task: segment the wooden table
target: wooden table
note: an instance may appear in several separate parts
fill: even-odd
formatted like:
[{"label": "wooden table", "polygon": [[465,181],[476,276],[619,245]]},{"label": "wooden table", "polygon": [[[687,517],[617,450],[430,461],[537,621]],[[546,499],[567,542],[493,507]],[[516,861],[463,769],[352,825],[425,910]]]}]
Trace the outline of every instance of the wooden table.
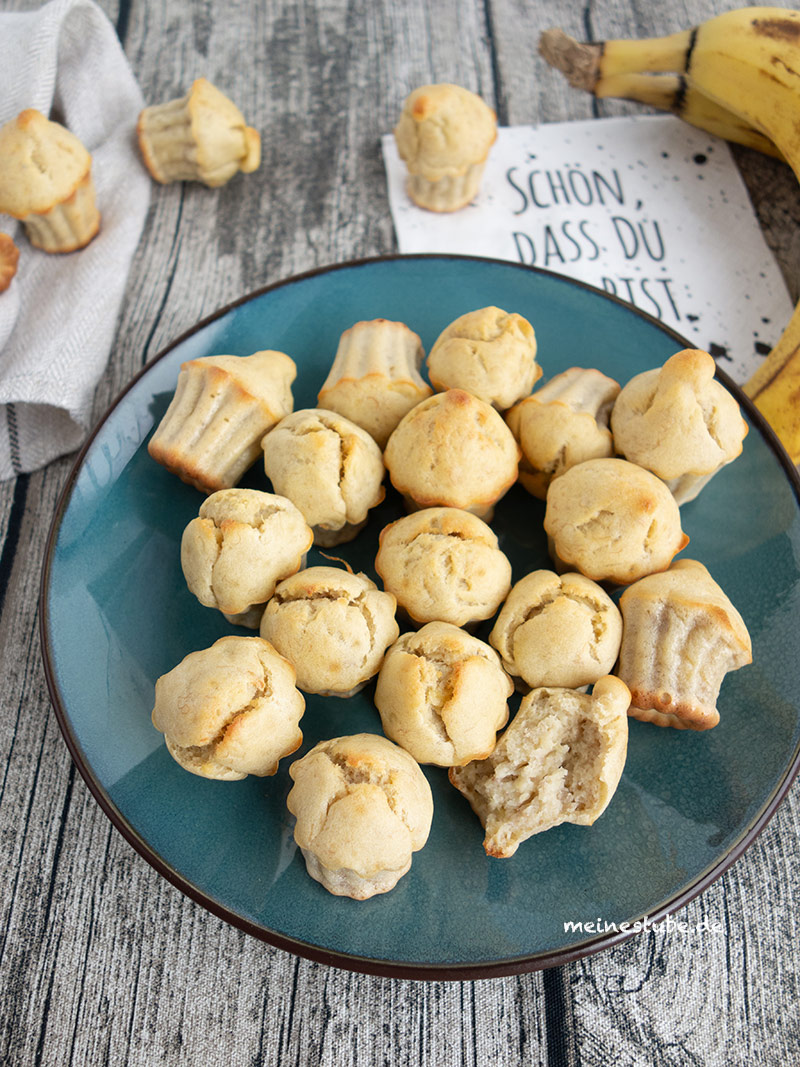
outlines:
[{"label": "wooden table", "polygon": [[[722,920],[726,934],[698,942],[657,930],[569,966],[510,978],[448,983],[376,978],[297,959],[227,926],[172,888],[126,844],[98,807],[69,757],[52,712],[42,671],[36,606],[44,546],[57,498],[73,461],[68,456],[43,470],[0,484],[0,642],[3,662],[0,890],[2,910],[0,1062],[11,1065],[190,1064],[528,1064],[780,1065],[800,1062],[799,961],[795,884],[800,871],[797,785],[747,853],[678,917]],[[100,0],[118,32],[148,103],[171,99],[201,74],[226,90],[263,134],[264,158],[258,175],[230,184],[212,196],[201,185],[154,186],[149,215],[130,276],[110,362],[95,396],[98,418],[132,376],[166,344],[214,310],[263,284],[324,264],[396,251],[378,138],[394,126],[404,96],[418,84],[451,80],[477,91],[496,108],[501,125],[560,121],[636,110],[573,92],[535,54],[539,31],[558,24],[582,39],[673,32],[732,5],[710,0],[657,6],[640,0],[598,0],[581,8],[564,0],[437,0],[331,0],[253,3],[238,0]],[[800,277],[800,209],[796,182],[784,165],[739,149],[735,153],[764,229],[796,299]],[[2,0],[4,11],[36,8],[29,0]]]}]

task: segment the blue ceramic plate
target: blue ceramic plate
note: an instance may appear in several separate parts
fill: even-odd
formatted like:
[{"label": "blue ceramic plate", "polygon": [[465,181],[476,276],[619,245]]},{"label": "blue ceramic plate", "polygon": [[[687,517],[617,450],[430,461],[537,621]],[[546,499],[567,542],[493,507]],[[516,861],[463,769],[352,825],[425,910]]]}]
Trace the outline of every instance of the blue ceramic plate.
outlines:
[{"label": "blue ceramic plate", "polygon": [[[783,797],[798,766],[800,666],[796,633],[800,609],[800,487],[794,469],[751,404],[734,388],[751,426],[742,454],[682,511],[692,556],[704,562],[741,612],[753,636],[754,664],[725,677],[720,700],[721,724],[707,733],[680,732],[632,721],[626,770],[609,809],[592,828],[565,825],[528,840],[510,860],[487,859],[478,821],[439,768],[425,768],[436,799],[431,838],[393,892],[362,903],[331,896],[305,873],[285,804],[290,784],[286,759],[273,778],[224,783],[194,777],[174,763],[150,721],[154,681],[190,653],[233,631],[218,612],[201,607],[185,587],[179,563],[179,539],[203,498],[148,458],[146,439],[166,408],[182,361],[219,352],[246,355],[263,348],[283,349],[298,362],[295,406],[313,407],[343,330],[359,320],[381,317],[403,321],[419,334],[427,351],[442,328],[465,311],[492,304],[519,312],[535,325],[545,378],[573,365],[596,366],[622,383],[686,346],[682,339],[630,306],[559,276],[504,262],[445,255],[372,259],[320,270],[266,288],[214,316],[180,339],[145,368],[102,420],[76,462],[55,515],[43,578],[41,611],[45,664],[56,713],[71,753],[94,795],[119,830],[159,872],[206,908],[256,936],[294,953],[352,969],[388,975],[437,978],[489,977],[549,966],[603,948],[630,934],[619,925],[663,918],[714,880],[753,840]],[[549,564],[542,527],[543,505],[516,487],[499,504],[493,525],[518,577]],[[308,698],[302,753],[321,738],[381,729],[369,688],[351,700]],[[392,492],[357,540],[336,553],[371,575],[380,527],[402,513]],[[260,469],[252,470],[246,484],[269,488]],[[602,920],[601,933],[570,927]]]}]

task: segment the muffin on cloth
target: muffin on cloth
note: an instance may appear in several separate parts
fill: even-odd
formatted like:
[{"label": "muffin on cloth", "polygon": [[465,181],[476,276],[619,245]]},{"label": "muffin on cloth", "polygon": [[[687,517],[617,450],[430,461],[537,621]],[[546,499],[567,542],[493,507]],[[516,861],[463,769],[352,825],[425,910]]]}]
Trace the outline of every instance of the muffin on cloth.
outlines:
[{"label": "muffin on cloth", "polygon": [[287,354],[266,349],[248,356],[218,355],[198,358],[182,364],[173,398],[148,444],[150,456],[186,482],[207,493],[234,487],[260,454],[263,435],[293,409],[291,385],[296,376],[296,364]]},{"label": "muffin on cloth", "polygon": [[429,835],[433,812],[432,790],[419,766],[408,753],[380,735],[364,733],[322,741],[288,767],[294,784],[287,798],[287,808],[296,818],[294,837],[304,857],[308,873],[332,894],[362,900],[390,891],[410,869],[413,853],[423,847]]},{"label": "muffin on cloth", "polygon": [[407,190],[410,197],[418,206],[434,211],[445,212],[458,210],[472,201],[478,192],[486,160],[497,135],[496,115],[479,96],[457,85],[442,83],[419,87],[406,98],[394,135],[398,152],[408,169]]},{"label": "muffin on cloth", "polygon": [[87,245],[98,232],[100,221],[91,171],[92,157],[75,135],[58,123],[49,120],[36,109],[26,109],[0,129],[0,212],[22,221],[25,232],[32,245],[46,252],[57,253],[74,251]]},{"label": "muffin on cloth", "polygon": [[298,724],[305,710],[305,700],[296,687],[294,669],[270,644],[259,637],[225,636],[206,649],[190,653],[177,666],[157,680],[152,720],[155,728],[164,734],[168,751],[183,768],[201,777],[231,781],[245,778],[248,774],[267,776],[275,774],[279,760],[295,751],[303,741]]},{"label": "muffin on cloth", "polygon": [[440,334],[429,353],[427,364],[430,381],[437,391],[453,388],[464,389],[502,412],[529,394],[543,371],[536,361],[537,345],[534,329],[528,321],[517,313],[509,313],[495,306],[488,306],[464,314],[448,325]]},{"label": "muffin on cloth", "polygon": [[617,673],[630,689],[632,700],[629,716],[659,725],[685,729],[704,730],[716,726],[720,717],[716,704],[725,674],[752,662],[751,639],[742,617],[702,563],[691,559],[681,559],[673,563],[667,571],[643,578],[626,589],[620,600],[623,622],[623,634]]},{"label": "muffin on cloth", "polygon": [[420,374],[424,351],[420,338],[403,323],[379,319],[358,322],[342,333],[332,366],[317,398],[321,408],[337,412],[366,430],[383,450],[391,433],[404,415],[422,400],[431,395],[432,390]]},{"label": "muffin on cloth", "polygon": [[184,97],[142,109],[137,124],[137,134],[142,157],[151,176],[160,183],[196,180],[210,187],[222,186],[238,172],[251,173],[259,167],[261,156],[260,134],[246,124],[243,115],[233,102],[204,77],[194,81],[188,93]]},{"label": "muffin on cloth", "polygon": [[589,459],[613,456],[614,450],[612,436],[608,423],[613,403],[620,390],[619,384],[596,369],[573,367],[556,375],[539,389],[506,412],[505,419],[522,450],[518,479],[528,493],[545,500],[550,482],[572,466]]},{"label": "muffin on cloth", "polygon": [[387,648],[399,636],[399,627],[395,618],[396,600],[391,594],[380,590],[367,576],[335,567],[315,566],[301,571],[279,583],[262,616],[260,634],[295,666],[298,687],[308,693],[345,697],[359,691],[378,671]]},{"label": "muffin on cloth", "polygon": [[616,400],[611,416],[611,425],[616,451],[627,459],[648,469],[666,482],[680,505],[694,499],[715,473],[741,453],[748,427],[733,396],[714,378],[716,366],[713,356],[701,350],[685,349],[670,357],[663,366],[637,375],[624,386]]},{"label": "muffin on cloth", "polygon": [[497,653],[486,644],[457,627],[445,622],[429,622],[417,632],[403,634],[387,651],[378,676],[375,699],[385,734],[411,754],[418,762],[446,767],[457,766],[488,756],[495,746],[497,733],[508,721],[508,699],[513,691],[513,684],[502,668]]},{"label": "muffin on cloth", "polygon": [[689,540],[682,530],[679,507],[664,482],[645,469],[623,459],[601,458],[579,463],[551,482],[547,495],[544,523],[552,558],[559,573],[573,569],[597,582],[605,581],[625,585],[654,572],[666,569],[675,555],[687,545]]},{"label": "muffin on cloth", "polygon": [[395,596],[399,607],[416,623],[425,623],[437,620],[463,626],[492,617],[511,587],[511,564],[499,547],[498,538],[488,525],[476,516],[462,509],[441,507],[424,509],[396,520],[381,530],[375,568],[386,589]]},{"label": "muffin on cloth", "polygon": [[601,677],[612,672],[618,656],[622,634],[622,619],[619,609],[599,585],[580,574],[567,572],[560,576],[551,571],[542,569],[531,572],[515,583],[504,603],[488,639],[501,656],[506,671],[529,687],[553,686],[577,689],[594,683]]},{"label": "muffin on cloth", "polygon": [[520,451],[510,431],[497,411],[485,402],[462,390],[452,389],[434,395],[421,402],[403,418],[389,439],[384,454],[384,459],[392,484],[404,496],[408,510],[440,506],[461,508],[489,521],[493,506],[516,481]]},{"label": "muffin on cloth", "polygon": [[350,420],[336,413],[319,409],[301,409],[286,417],[263,438],[264,469],[276,493],[287,497],[298,507],[313,530],[315,545],[330,546],[352,540],[366,523],[369,510],[381,503],[385,495],[383,483],[385,469],[380,448],[367,432]]},{"label": "muffin on cloth", "polygon": [[189,589],[203,605],[220,610],[231,623],[257,629],[266,603],[273,594],[278,581],[295,573],[305,566],[306,554],[313,541],[313,534],[299,510],[286,498],[252,489],[232,488],[215,492],[202,503],[197,517],[189,522],[182,535],[180,555],[182,569]]},{"label": "muffin on cloth", "polygon": [[0,293],[8,289],[16,273],[19,256],[19,250],[10,236],[4,233],[0,233]]},{"label": "muffin on cloth", "polygon": [[566,822],[590,826],[605,810],[618,786],[627,755],[629,691],[621,679],[606,675],[595,683],[591,695],[566,688],[545,687],[534,689],[523,698],[519,710],[487,759],[449,770],[450,781],[467,798],[485,829],[484,850],[494,858],[510,858],[529,837]]}]

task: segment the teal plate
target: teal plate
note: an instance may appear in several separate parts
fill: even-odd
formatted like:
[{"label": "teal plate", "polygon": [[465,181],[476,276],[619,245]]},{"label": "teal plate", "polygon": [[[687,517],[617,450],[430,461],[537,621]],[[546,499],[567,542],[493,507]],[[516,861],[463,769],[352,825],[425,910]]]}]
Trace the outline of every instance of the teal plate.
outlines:
[{"label": "teal plate", "polygon": [[[150,459],[145,442],[166,408],[182,361],[215,353],[247,354],[266,347],[288,352],[298,364],[295,408],[313,407],[343,330],[359,320],[381,317],[403,321],[419,334],[427,351],[443,327],[465,311],[492,304],[518,312],[534,323],[545,378],[574,365],[596,367],[622,382],[662,362],[687,343],[650,317],[597,290],[537,269],[498,261],[456,256],[411,256],[366,260],[311,272],[263,289],[206,320],[147,365],[102,419],[76,461],[54,517],[42,580],[41,618],[44,661],[54,709],[71,754],[99,804],[126,839],[167,879],[216,915],[282,949],[341,967],[397,977],[465,979],[506,975],[566,962],[629,937],[636,923],[659,921],[704,889],[754,840],[789,787],[800,760],[800,659],[796,634],[800,608],[800,485],[795,470],[752,404],[727,379],[751,426],[742,454],[682,510],[690,556],[703,561],[743,615],[753,639],[754,663],[725,677],[720,698],[721,723],[708,733],[681,732],[632,721],[627,761],[618,792],[593,828],[564,825],[528,840],[510,860],[486,858],[479,822],[439,768],[424,768],[434,793],[435,814],[430,838],[394,891],[361,903],[332,896],[306,874],[285,802],[291,784],[285,759],[274,777],[225,783],[196,778],[174,763],[150,720],[155,680],[190,653],[233,631],[220,614],[199,604],[185,587],[179,563],[179,537],[203,498]],[[550,564],[542,527],[543,505],[516,487],[498,505],[493,525],[518,577]],[[302,752],[323,738],[381,729],[370,687],[352,699],[308,698]],[[334,552],[371,576],[380,528],[403,512],[392,490],[357,540]],[[259,464],[245,484],[269,489]],[[308,563],[325,562],[314,549]]]}]

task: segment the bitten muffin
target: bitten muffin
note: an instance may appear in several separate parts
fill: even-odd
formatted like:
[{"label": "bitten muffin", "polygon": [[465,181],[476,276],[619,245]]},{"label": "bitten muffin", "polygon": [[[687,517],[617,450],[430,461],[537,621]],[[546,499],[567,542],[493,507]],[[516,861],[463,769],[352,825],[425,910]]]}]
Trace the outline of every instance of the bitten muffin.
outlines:
[{"label": "bitten muffin", "polygon": [[520,844],[532,836],[566,822],[590,826],[606,809],[619,783],[627,753],[629,692],[617,677],[605,676],[597,681],[590,695],[565,688],[537,687],[523,698],[518,712],[487,759],[449,770],[450,781],[468,800],[485,829],[484,848],[488,855],[499,859],[513,856]]},{"label": "bitten muffin", "polygon": [[489,521],[494,505],[515,482],[520,451],[510,431],[497,411],[485,402],[462,390],[452,389],[434,395],[416,406],[400,422],[387,443],[384,458],[392,484],[403,495],[409,510],[438,506],[461,508]]},{"label": "bitten muffin", "polygon": [[378,676],[375,699],[386,736],[407,750],[418,762],[446,767],[457,766],[488,756],[495,746],[497,733],[508,721],[508,699],[513,691],[513,684],[502,668],[497,653],[482,641],[446,622],[430,622],[417,632],[404,634],[388,649]]},{"label": "bitten muffin", "polygon": [[602,458],[579,463],[553,481],[548,489],[544,522],[552,558],[559,573],[573,569],[597,582],[605,581],[625,585],[654,572],[666,569],[675,555],[685,547],[689,540],[682,530],[679,507],[663,481],[639,466],[619,458]]},{"label": "bitten muffin", "polygon": [[413,853],[425,846],[433,817],[432,791],[419,766],[409,754],[382,736],[364,733],[322,741],[288,768],[294,784],[287,798],[287,808],[296,818],[294,837],[304,857],[308,874],[332,894],[362,900],[390,891],[410,869]]},{"label": "bitten muffin", "polygon": [[266,349],[249,356],[219,355],[198,358],[182,364],[173,398],[148,444],[150,456],[188,483],[207,493],[235,486],[261,453],[261,441],[265,433],[294,408],[291,385],[296,376],[296,365],[287,354]]},{"label": "bitten muffin", "polygon": [[335,567],[317,566],[303,570],[279,583],[262,616],[260,634],[295,666],[298,687],[308,693],[345,697],[359,691],[378,671],[387,648],[400,634],[395,616],[396,600],[391,594],[380,590],[367,576]]},{"label": "bitten muffin", "polygon": [[341,335],[334,361],[317,398],[321,408],[337,412],[366,430],[383,450],[391,433],[405,414],[419,402],[431,395],[432,390],[420,374],[424,351],[420,338],[403,323],[379,319],[356,323]]},{"label": "bitten muffin", "polygon": [[751,640],[742,617],[702,563],[691,559],[674,561],[668,571],[643,578],[626,589],[619,601],[624,623],[618,674],[630,689],[632,701],[629,713],[632,717],[660,725],[683,729],[704,730],[716,726],[721,716],[716,706],[724,675],[752,662]]},{"label": "bitten muffin", "polygon": [[495,306],[488,306],[462,315],[445,328],[435,342],[429,354],[427,364],[430,381],[438,392],[451,388],[464,389],[502,412],[529,394],[543,371],[536,361],[537,345],[534,329],[528,321],[517,313],[509,313]]},{"label": "bitten muffin", "polygon": [[279,760],[295,751],[303,741],[298,724],[305,710],[305,699],[296,687],[294,669],[269,643],[258,637],[225,636],[206,649],[190,653],[177,666],[157,680],[152,721],[157,730],[163,733],[169,753],[185,769],[201,777],[231,781],[245,778],[248,774],[267,776],[275,774]]},{"label": "bitten muffin", "polygon": [[353,539],[366,523],[368,511],[381,503],[385,494],[383,483],[385,469],[380,448],[367,432],[345,417],[323,409],[302,409],[285,418],[263,439],[264,469],[276,493],[287,497],[298,507],[313,530],[315,545],[330,546]]},{"label": "bitten muffin", "polygon": [[32,245],[49,253],[71,252],[86,246],[99,231],[100,221],[91,169],[92,156],[75,135],[58,123],[49,120],[36,109],[26,109],[0,129],[0,212],[21,220],[26,234]]},{"label": "bitten muffin", "polygon": [[573,367],[555,376],[539,389],[506,412],[505,419],[522,450],[518,481],[534,496],[545,500],[550,482],[572,466],[590,459],[613,456],[614,448],[609,423],[610,412],[620,389],[619,384],[598,370]]},{"label": "bitten muffin", "polygon": [[498,538],[487,524],[471,513],[455,508],[428,508],[408,515],[390,524],[381,531],[375,567],[386,589],[396,597],[398,605],[414,622],[423,623],[439,620],[462,627],[489,618],[495,613],[511,587],[511,564],[499,547]]},{"label": "bitten muffin", "polygon": [[622,634],[622,618],[619,610],[605,591],[596,583],[577,573],[556,574],[547,570],[535,570],[514,584],[499,614],[488,640],[501,656],[505,670],[531,688],[554,686],[575,689],[592,684],[612,671],[617,660]]},{"label": "bitten muffin", "polygon": [[198,78],[185,96],[162,104],[147,107],[140,113],[137,125],[138,140],[143,159],[152,177],[160,183],[196,180],[210,187],[222,186],[238,172],[251,173],[260,166],[261,150],[259,132],[246,125],[242,112],[224,94],[205,78]]},{"label": "bitten muffin", "polygon": [[610,419],[616,451],[629,460],[651,471],[666,482],[680,505],[694,499],[715,473],[741,453],[748,427],[733,396],[714,377],[717,366],[712,356],[701,350],[685,349],[670,357],[662,367],[641,373],[627,383],[616,400]]},{"label": "bitten muffin", "polygon": [[19,256],[19,250],[12,239],[6,234],[0,232],[0,293],[8,289],[16,273]]},{"label": "bitten muffin", "polygon": [[458,210],[471,202],[478,192],[489,151],[497,136],[496,115],[479,96],[459,86],[443,83],[423,86],[413,91],[406,100],[394,134],[398,152],[408,169],[407,190],[410,197],[418,206],[434,211],[445,212]]},{"label": "bitten muffin", "polygon": [[185,527],[181,542],[181,566],[189,589],[203,605],[220,610],[231,623],[257,629],[266,603],[272,596],[278,582],[305,567],[306,554],[313,541],[313,534],[299,510],[286,498],[252,489],[232,488],[214,493],[202,503],[197,517]]}]

